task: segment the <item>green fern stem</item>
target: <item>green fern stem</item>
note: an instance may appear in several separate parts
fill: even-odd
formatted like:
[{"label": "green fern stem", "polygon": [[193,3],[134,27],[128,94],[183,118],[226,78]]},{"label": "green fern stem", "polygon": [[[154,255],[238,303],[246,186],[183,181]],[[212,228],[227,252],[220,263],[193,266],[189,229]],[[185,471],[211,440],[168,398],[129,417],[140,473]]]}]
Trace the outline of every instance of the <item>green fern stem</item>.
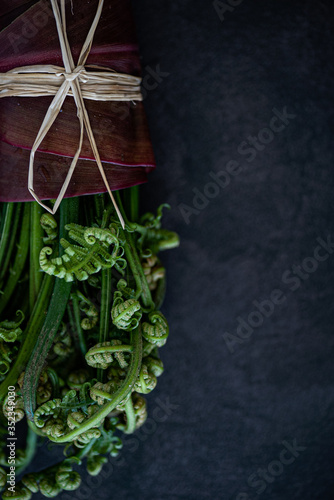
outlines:
[{"label": "green fern stem", "polygon": [[134,222],[138,220],[139,204],[139,186],[133,186],[123,191],[124,199],[124,203],[125,209],[131,222]]},{"label": "green fern stem", "polygon": [[34,456],[36,451],[37,441],[37,434],[32,429],[28,427],[26,442],[25,456],[24,460],[20,465],[16,472],[17,475],[21,474],[25,469],[27,467],[28,467]]},{"label": "green fern stem", "polygon": [[21,218],[22,210],[22,203],[7,203],[5,209],[5,213],[3,226],[1,230],[0,253],[0,282],[1,284],[8,270],[9,263],[10,263],[17,238],[17,232],[19,223]]},{"label": "green fern stem", "polygon": [[30,215],[31,203],[26,203],[24,207],[22,223],[22,228],[19,239],[17,247],[17,251],[8,280],[3,290],[1,297],[0,310],[0,315],[7,305],[13,293],[24,268],[28,253],[29,247],[29,239],[30,223],[29,225]]},{"label": "green fern stem", "polygon": [[135,431],[136,425],[136,417],[133,405],[132,398],[130,397],[128,401],[127,401],[125,405],[126,421],[126,426],[124,430],[124,433],[129,434],[133,433]]},{"label": "green fern stem", "polygon": [[7,253],[7,249],[10,238],[12,226],[12,222],[15,204],[13,203],[7,203],[4,208],[3,223],[1,229],[0,249],[0,253],[1,277],[3,273],[4,260]]},{"label": "green fern stem", "polygon": [[[99,343],[106,342],[108,338],[110,322],[111,311],[112,295],[112,276],[111,269],[102,270],[101,277],[101,299],[100,320]],[[104,372],[102,368],[98,368],[97,373],[97,377],[98,381],[103,382],[104,376]]]},{"label": "green fern stem", "polygon": [[21,347],[17,358],[15,362],[7,376],[0,386],[0,400],[3,400],[7,394],[9,385],[15,385],[20,374],[26,367],[30,356],[37,340],[44,321],[46,312],[48,308],[50,296],[53,288],[54,278],[48,275],[45,275],[43,280],[41,289],[37,298],[36,303],[27,326],[23,334],[24,341]]},{"label": "green fern stem", "polygon": [[73,309],[74,321],[75,330],[78,336],[80,349],[81,352],[84,359],[87,350],[86,342],[81,325],[81,318],[78,295],[74,292],[71,296]]},{"label": "green fern stem", "polygon": [[[63,280],[56,279],[55,282],[53,292],[42,329],[37,334],[25,373],[23,391],[25,411],[28,419],[32,420],[36,406],[36,393],[38,381],[46,358],[50,350],[65,312],[70,295],[72,283],[69,283]],[[62,233],[65,229],[66,224],[77,218],[79,209],[79,202],[77,198],[63,200],[60,209],[60,239],[63,237]]]},{"label": "green fern stem", "polygon": [[[141,297],[145,311],[148,312],[154,308],[154,304],[146,277],[144,274],[138,254],[132,237],[131,233],[120,228],[120,233],[122,238],[125,242],[124,247],[125,255],[132,272],[137,287],[135,299]],[[119,192],[116,192],[117,203],[125,222],[129,223],[123,207]]]},{"label": "green fern stem", "polygon": [[39,260],[39,255],[43,245],[43,230],[40,221],[43,211],[41,207],[37,202],[33,202],[31,207],[30,228],[30,265],[29,272],[30,276],[29,283],[29,295],[30,311],[32,311],[41,286],[43,275],[40,269]]}]

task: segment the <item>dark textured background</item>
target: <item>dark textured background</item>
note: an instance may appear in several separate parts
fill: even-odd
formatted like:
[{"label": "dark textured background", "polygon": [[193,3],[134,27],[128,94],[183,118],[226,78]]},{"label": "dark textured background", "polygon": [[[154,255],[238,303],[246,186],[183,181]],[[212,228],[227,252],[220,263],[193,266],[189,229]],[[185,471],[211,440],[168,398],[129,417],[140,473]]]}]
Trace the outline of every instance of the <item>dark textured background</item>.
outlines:
[{"label": "dark textured background", "polygon": [[[167,1],[142,0],[133,4],[145,76],[157,68],[165,74],[155,86],[153,78],[145,80],[151,87],[145,100],[158,167],[142,191],[145,207],[152,209],[165,200],[173,207],[165,219],[165,224],[179,232],[182,242],[180,249],[164,254],[169,284],[164,310],[170,322],[170,340],[161,352],[166,369],[155,391],[149,397],[151,418],[159,400],[174,405],[162,423],[150,421],[131,443],[129,438],[119,461],[106,468],[98,493],[93,491],[94,481],[90,481],[70,497],[127,500],[174,500],[178,499],[267,500],[334,500],[333,396],[334,392],[333,365],[333,305],[334,254],[301,280],[296,290],[282,280],[283,274],[313,255],[318,238],[334,237],[333,210],[333,55],[333,6],[331,1],[242,1],[221,20],[210,1],[199,0]],[[186,224],[179,207],[183,203],[193,208],[194,188],[202,191],[210,180],[209,172],[220,172],[230,160],[237,160],[243,169]],[[246,320],[255,307],[253,302],[267,299],[274,289],[280,289],[286,298],[242,343],[235,343],[231,353],[223,337],[226,332],[235,335],[239,316]],[[297,116],[250,162],[237,152],[239,145],[251,135],[256,136],[271,120],[274,108],[284,110]],[[284,447],[282,442],[295,443],[302,448],[292,462],[281,467],[277,462]],[[247,484],[259,480],[257,470],[268,468],[280,474],[267,476],[266,488],[260,495],[261,483]]]}]

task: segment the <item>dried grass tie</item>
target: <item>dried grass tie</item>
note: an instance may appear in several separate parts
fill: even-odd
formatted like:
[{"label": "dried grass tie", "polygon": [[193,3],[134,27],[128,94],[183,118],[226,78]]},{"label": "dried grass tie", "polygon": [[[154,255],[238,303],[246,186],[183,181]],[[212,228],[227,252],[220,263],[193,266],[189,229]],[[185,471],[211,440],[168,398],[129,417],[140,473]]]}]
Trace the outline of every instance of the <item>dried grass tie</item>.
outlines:
[{"label": "dried grass tie", "polygon": [[[84,66],[91,49],[95,32],[101,16],[104,0],[100,0],[94,20],[80,54],[77,66],[75,66],[68,40],[66,30],[65,0],[61,0],[61,12],[60,12],[57,0],[50,0],[56,22],[63,60],[64,68],[52,65],[34,65],[12,69],[6,73],[0,73],[0,97],[37,97],[55,95],[49,107],[31,150],[30,156],[28,180],[28,190],[37,202],[50,213],[55,214],[65,194],[74,171],[82,149],[84,129],[86,129],[93,153],[103,180],[122,225],[124,228],[124,221],[112,193],[103,168],[86,108],[84,103],[84,99],[107,101],[142,101],[142,96],[140,88],[141,78],[119,73],[99,66]],[[34,190],[34,162],[35,154],[57,117],[67,95],[73,96],[77,107],[77,115],[80,125],[80,134],[79,145],[70,166],[65,180],[52,210],[42,202]],[[86,68],[100,70],[86,72]]]}]

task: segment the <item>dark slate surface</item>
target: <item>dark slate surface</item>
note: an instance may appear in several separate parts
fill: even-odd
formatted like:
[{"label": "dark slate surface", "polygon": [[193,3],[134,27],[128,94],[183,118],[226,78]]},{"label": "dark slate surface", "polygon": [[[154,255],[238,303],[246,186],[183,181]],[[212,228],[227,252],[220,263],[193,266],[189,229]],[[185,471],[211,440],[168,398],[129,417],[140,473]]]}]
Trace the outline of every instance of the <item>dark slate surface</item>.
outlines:
[{"label": "dark slate surface", "polygon": [[[232,10],[218,14],[210,0],[139,1],[133,3],[146,80],[146,104],[158,168],[142,191],[145,207],[152,209],[165,200],[173,206],[164,223],[181,233],[181,249],[163,255],[168,269],[169,286],[164,311],[170,320],[171,336],[162,354],[166,369],[149,401],[152,420],[133,439],[128,437],[120,460],[106,467],[103,479],[84,481],[84,486],[69,497],[132,500],[220,499],[225,500],[330,500],[334,498],[333,389],[333,309],[334,249],[319,247],[334,238],[333,209],[333,55],[333,7],[331,1],[229,1]],[[283,122],[272,118],[285,110],[290,117]],[[193,199],[196,193],[205,191],[212,199]],[[219,173],[221,185],[215,188],[211,176]],[[252,314],[258,307],[265,307],[267,316]],[[257,149],[246,143],[255,137]],[[172,407],[156,410],[168,401]],[[271,125],[277,131],[262,130]],[[101,484],[97,494],[94,483]],[[187,224],[183,214],[190,214]]]}]

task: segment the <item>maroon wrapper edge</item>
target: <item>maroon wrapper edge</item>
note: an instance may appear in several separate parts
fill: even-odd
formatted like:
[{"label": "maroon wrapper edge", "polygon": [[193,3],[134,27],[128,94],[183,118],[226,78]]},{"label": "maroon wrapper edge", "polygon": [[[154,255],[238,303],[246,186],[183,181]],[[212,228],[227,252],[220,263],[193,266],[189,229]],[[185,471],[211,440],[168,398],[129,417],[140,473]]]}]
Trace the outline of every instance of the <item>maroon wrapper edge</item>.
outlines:
[{"label": "maroon wrapper edge", "polygon": [[[112,190],[121,189],[146,182],[148,173],[156,167],[145,114],[142,102],[104,102],[85,100],[95,138],[106,175]],[[29,201],[33,200],[27,188],[30,151],[51,101],[52,97],[20,98],[0,98],[0,201]],[[52,64],[63,66],[55,20],[48,0],[40,0],[0,32],[0,73],[16,67],[35,64]],[[78,145],[79,137],[79,125],[76,106],[72,97],[67,97],[61,111],[35,156],[34,179],[34,188],[39,197],[44,200],[57,197]],[[130,2],[126,0],[105,0],[101,18],[95,35],[92,49],[86,64],[96,64],[110,68],[118,72],[139,76],[141,71]],[[88,140],[85,133],[83,148],[65,197],[101,193],[106,191]],[[66,2],[67,32],[75,63],[96,13],[98,0],[74,0],[72,15],[70,1]],[[0,8],[0,19],[11,16],[16,7],[24,8],[24,0],[5,2]]]}]

